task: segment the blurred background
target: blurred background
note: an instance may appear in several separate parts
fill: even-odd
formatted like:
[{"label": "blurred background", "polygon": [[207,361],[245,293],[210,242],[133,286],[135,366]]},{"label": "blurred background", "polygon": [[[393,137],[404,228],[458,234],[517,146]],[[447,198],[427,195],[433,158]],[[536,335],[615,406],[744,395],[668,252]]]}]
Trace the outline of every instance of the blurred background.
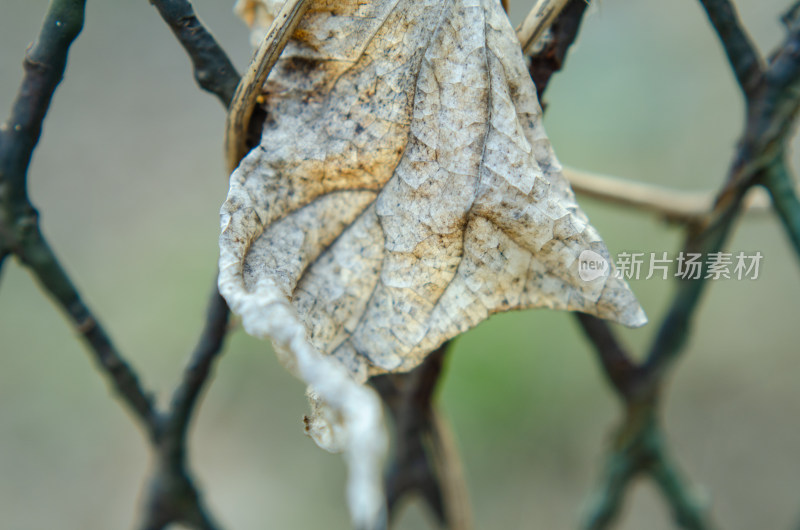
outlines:
[{"label": "blurred background", "polygon": [[[89,2],[85,29],[71,51],[65,83],[58,90],[30,171],[31,194],[42,215],[43,230],[87,300],[146,383],[164,401],[170,394],[199,332],[217,261],[218,211],[227,191],[221,149],[224,112],[216,100],[195,87],[187,57],[147,0],[120,2]],[[763,253],[759,280],[712,281],[699,310],[692,339],[671,380],[664,419],[670,445],[683,471],[711,504],[714,518],[727,529],[794,528],[800,521],[800,362],[797,323],[800,270],[774,215],[746,216],[728,250]],[[530,311],[497,315],[457,340],[440,392],[440,403],[455,429],[464,460],[478,528],[574,528],[597,478],[619,407],[574,319],[564,312]],[[556,75],[547,93],[546,128],[564,165],[687,190],[714,189],[725,175],[743,119],[742,101],[720,47],[697,1],[603,0],[594,4],[563,72]],[[65,320],[16,261],[8,260],[0,284],[0,511],[5,529],[108,529],[133,528],[149,461],[142,437],[110,392]],[[306,411],[304,387],[278,364],[268,345],[235,331],[198,415],[191,441],[192,462],[209,504],[225,529],[349,529],[344,500],[344,464],[340,457],[321,452],[302,432],[301,417]],[[682,232],[648,216],[582,198],[581,203],[613,253],[678,251]],[[22,53],[39,28],[47,0],[2,0],[0,7],[0,113],[6,117],[20,80]],[[249,60],[248,32],[232,13],[232,1],[194,0],[195,7],[241,71]],[[765,54],[784,38],[778,19],[789,0],[738,0],[741,17]],[[627,530],[672,528],[668,511],[649,483],[636,483],[619,526]],[[672,282],[653,279],[631,282],[653,323],[659,323],[673,290]],[[634,350],[644,351],[656,328],[651,325],[639,330],[619,330]],[[400,529],[426,528],[424,509],[412,502],[402,514]],[[515,25],[531,5],[529,1],[511,0]]]}]

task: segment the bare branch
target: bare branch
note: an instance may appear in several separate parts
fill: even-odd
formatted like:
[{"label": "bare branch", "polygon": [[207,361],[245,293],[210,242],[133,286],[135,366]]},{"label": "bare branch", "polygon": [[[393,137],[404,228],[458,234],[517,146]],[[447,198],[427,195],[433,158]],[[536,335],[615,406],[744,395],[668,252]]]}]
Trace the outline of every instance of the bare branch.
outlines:
[{"label": "bare branch", "polygon": [[619,514],[628,487],[636,476],[646,473],[659,487],[672,510],[675,521],[682,528],[693,530],[709,530],[715,526],[709,521],[706,507],[695,499],[676,466],[668,456],[656,415],[656,401],[650,399],[629,404],[625,418],[616,432],[612,448],[607,458],[601,480],[587,511],[582,527],[588,530],[599,530],[609,528]]},{"label": "bare branch", "polygon": [[[180,384],[173,394],[169,413],[159,425],[160,450],[167,452],[174,461],[170,465],[180,467],[179,474],[183,473],[185,444],[187,431],[194,408],[213,367],[214,362],[222,350],[227,331],[230,313],[227,304],[218,291],[215,281],[206,316],[206,322],[198,343],[191,357]],[[186,0],[151,0],[190,56],[194,66],[196,79],[202,88],[216,95],[226,108],[230,105],[240,79],[226,54],[196,16],[190,3]]]},{"label": "bare branch", "polygon": [[[576,193],[614,204],[656,214],[670,222],[693,224],[701,222],[712,210],[715,199],[715,192],[689,192],[602,175],[565,167],[563,173]],[[763,214],[771,211],[772,202],[765,191],[759,188],[751,188],[742,203],[746,212]]]},{"label": "bare branch", "polygon": [[[702,193],[681,192],[657,186],[634,182],[614,177],[599,175],[576,169],[564,168],[563,174],[569,180],[574,192],[601,200],[659,214],[670,221],[690,223],[698,222],[708,214],[714,202],[714,192]],[[571,0],[552,24],[551,29],[552,38],[545,48],[530,57],[530,73],[536,84],[538,97],[542,102],[543,95],[553,74],[563,68],[567,53],[577,36],[587,4],[584,0]],[[768,198],[763,193],[755,195],[747,201],[755,211],[767,211],[770,207]]]},{"label": "bare branch", "polygon": [[718,35],[739,84],[745,94],[750,94],[756,89],[763,71],[763,64],[754,45],[740,23],[734,5],[729,0],[700,0],[712,24]]},{"label": "bare branch", "polygon": [[143,517],[138,527],[142,530],[162,530],[169,527],[174,523],[181,523],[197,530],[215,530],[219,528],[210,515],[204,505],[202,497],[195,485],[193,478],[181,467],[174,467],[166,463],[160,458],[161,454],[157,453],[157,467],[151,478],[147,492]]},{"label": "bare branch", "polygon": [[465,475],[459,449],[452,429],[446,419],[436,407],[432,407],[432,450],[435,456],[434,461],[437,467],[437,473],[440,478],[440,484],[445,502],[445,517],[448,522],[450,530],[470,530],[474,527],[472,511]]},{"label": "bare branch", "polygon": [[[213,530],[217,528],[189,471],[186,453],[188,429],[200,395],[211,374],[215,362],[222,350],[227,332],[230,312],[226,303],[219,293],[215,282],[206,315],[206,322],[197,345],[191,357],[181,382],[173,394],[169,411],[160,420],[154,442],[156,464],[147,489],[144,516],[140,527],[144,530],[159,530],[177,522],[202,530]],[[189,55],[193,63],[196,81],[204,89],[216,95],[226,108],[230,107],[240,79],[226,54],[194,14],[191,4],[185,0],[151,0]]]},{"label": "bare branch", "polygon": [[170,433],[184,443],[192,412],[203,389],[204,385],[211,373],[214,363],[222,349],[227,332],[230,313],[226,302],[219,293],[215,283],[209,303],[205,325],[199,340],[184,374],[183,379],[173,395],[168,426]]},{"label": "bare branch", "polygon": [[559,16],[555,19],[550,29],[551,38],[542,49],[530,57],[529,71],[537,90],[537,95],[542,106],[544,108],[543,94],[546,89],[553,74],[563,68],[566,60],[567,52],[577,37],[584,14],[589,3],[584,0],[570,0]]},{"label": "bare branch", "polygon": [[[800,37],[797,20],[791,14],[785,18],[790,34],[783,46],[775,55],[767,71],[763,71],[757,53],[739,24],[732,6],[727,1],[701,0],[723,43],[747,102],[747,123],[734,161],[722,190],[714,198],[709,194],[687,194],[645,185],[566,171],[575,190],[612,202],[659,213],[669,219],[687,223],[688,233],[685,250],[707,254],[723,249],[739,214],[749,204],[751,209],[762,211],[769,207],[769,200],[749,192],[756,183],[768,185],[793,241],[800,232],[800,207],[794,182],[782,162],[786,142],[800,105]],[[656,482],[672,509],[677,523],[685,528],[700,529],[712,528],[704,508],[696,501],[666,453],[657,420],[658,405],[666,369],[676,359],[688,337],[691,321],[705,285],[702,275],[699,280],[680,280],[677,292],[644,364],[633,363],[605,322],[578,314],[579,322],[597,349],[604,371],[626,404],[626,418],[617,433],[613,449],[609,455],[599,491],[593,502],[584,526],[593,529],[607,528],[617,515],[629,482],[640,473],[647,473]]]},{"label": "bare branch", "polygon": [[184,374],[183,379],[174,393],[169,411],[161,416],[152,443],[155,459],[155,466],[151,474],[147,488],[142,520],[139,527],[143,530],[160,530],[174,523],[183,523],[200,530],[213,530],[218,528],[204,502],[196,483],[189,470],[187,458],[187,444],[188,428],[200,395],[210,376],[215,360],[219,357],[227,332],[229,312],[227,305],[219,294],[215,284],[206,314],[206,322],[200,338]]},{"label": "bare branch", "polygon": [[789,170],[785,160],[781,160],[769,168],[764,179],[764,184],[770,192],[775,209],[778,214],[795,249],[795,253],[800,257],[800,200],[797,193],[796,180]]},{"label": "bare branch", "polygon": [[627,401],[633,398],[638,372],[638,368],[630,356],[613,333],[607,322],[588,314],[582,313],[575,314],[584,332],[595,347],[604,372],[612,385],[623,399]]},{"label": "bare branch", "polygon": [[145,493],[146,497],[140,528],[144,530],[160,530],[174,523],[182,523],[200,530],[214,530],[218,528],[205,504],[190,470],[187,457],[188,429],[202,391],[211,374],[214,364],[222,350],[227,331],[230,312],[224,300],[219,294],[215,283],[206,313],[206,321],[198,343],[191,357],[181,382],[173,394],[169,411],[160,416],[152,441],[155,464]]},{"label": "bare branch", "polygon": [[672,509],[673,519],[680,528],[695,530],[706,530],[716,527],[711,523],[707,505],[700,501],[682,476],[676,465],[669,456],[663,440],[663,436],[660,429],[655,429],[650,435],[651,455],[652,462],[649,466],[649,473],[656,483]]},{"label": "bare branch", "polygon": [[[657,481],[664,476],[675,478],[679,474],[671,467],[662,466],[658,475],[650,465],[651,460],[666,462],[662,452],[653,452],[653,444],[649,443],[658,432],[655,418],[660,380],[650,378],[625,350],[606,322],[586,314],[576,313],[579,323],[596,349],[604,372],[626,405],[625,420],[618,430],[613,448],[608,455],[600,486],[589,507],[583,527],[591,530],[606,528],[613,522],[620,510],[628,486],[633,478],[645,471],[649,471]],[[575,5],[582,0],[573,0],[553,25],[551,32],[553,39],[537,56],[532,57],[530,71],[533,78],[540,80],[537,84],[540,100],[552,74],[561,68],[568,49],[575,38],[585,9],[585,5]],[[643,190],[642,185],[634,184],[632,188],[618,179],[600,178],[584,173],[565,170],[565,176],[571,180],[574,189],[599,198],[646,209],[661,208],[665,190],[647,188]],[[690,497],[681,482],[674,480],[670,491],[664,490],[666,499],[682,520],[702,521],[702,517],[690,518],[695,512],[685,510],[687,503],[676,502]],[[711,197],[695,202],[702,214],[708,213],[711,203]],[[673,204],[683,206],[684,196]],[[657,443],[656,450],[664,451]]]},{"label": "bare branch", "polygon": [[[69,47],[82,28],[85,0],[54,0],[51,5],[38,38],[27,54],[24,64],[25,75],[9,120],[0,127],[0,265],[9,252],[13,252],[34,275],[46,291],[68,315],[112,387],[147,433],[156,453],[157,466],[152,480],[145,527],[156,529],[175,521],[210,530],[215,527],[186,468],[185,457],[185,438],[192,411],[222,344],[228,319],[227,305],[215,291],[210,307],[206,327],[181,384],[175,392],[172,409],[168,415],[159,414],[150,395],[144,391],[135,372],[128,365],[98,321],[85,304],[40,231],[37,213],[27,197],[27,170],[53,94],[63,75]],[[209,38],[188,7],[189,11],[177,9],[162,11],[176,24],[175,28],[185,46],[195,48],[190,50],[200,79],[223,100],[229,100],[235,85],[230,83],[231,68],[215,63],[216,50],[202,39]],[[184,2],[156,2],[164,6],[184,8],[190,4]]]},{"label": "bare branch", "polygon": [[599,530],[607,528],[617,517],[622,506],[627,488],[631,481],[638,473],[634,460],[629,458],[627,454],[612,451],[607,457],[599,483],[590,498],[581,528],[587,530]]},{"label": "bare branch", "polygon": [[445,343],[425,359],[421,365],[407,373],[387,374],[374,377],[369,381],[382,398],[392,417],[395,432],[393,454],[386,480],[387,503],[390,517],[394,515],[400,502],[407,496],[415,493],[421,495],[441,523],[454,530],[468,530],[472,528],[468,497],[457,449],[448,428],[433,406],[434,394],[439,381],[449,343]]},{"label": "bare branch", "polygon": [[187,0],[149,0],[155,6],[162,18],[168,25],[188,54],[193,64],[195,79],[201,88],[217,96],[225,108],[229,106],[239,81],[239,76],[225,52],[195,14],[191,3]]},{"label": "bare branch", "polygon": [[[85,0],[54,0],[51,4],[37,38],[25,55],[23,65],[25,73],[9,118],[0,127],[0,198],[6,215],[13,215],[27,204],[26,176],[31,157],[41,135],[42,125],[52,97],[63,76],[66,66],[69,47],[83,28]],[[1,219],[9,229],[14,225],[13,218]]]},{"label": "bare branch", "polygon": [[85,0],[54,0],[51,4],[38,37],[27,53],[23,64],[25,74],[9,119],[0,128],[0,241],[0,248],[14,252],[31,271],[50,296],[58,303],[71,319],[78,333],[82,336],[112,387],[128,406],[151,437],[157,419],[151,396],[143,390],[136,375],[121,356],[100,324],[87,307],[42,235],[38,223],[38,216],[27,196],[27,173],[32,154],[41,134],[42,125],[55,89],[63,77],[70,45],[82,30]]},{"label": "bare branch", "polygon": [[71,319],[76,329],[90,349],[93,356],[112,387],[132,411],[148,433],[153,437],[153,430],[157,422],[157,413],[153,404],[152,396],[143,389],[136,374],[126,362],[96,318],[85,304],[39,231],[38,226],[34,226],[15,249],[17,256],[30,269],[47,292],[61,307]]},{"label": "bare branch", "polygon": [[5,260],[11,252],[0,247],[0,278],[2,278],[3,266],[5,262]]},{"label": "bare branch", "polygon": [[533,45],[544,33],[551,25],[570,0],[537,0],[533,7],[517,30],[517,36],[521,44],[523,53],[529,53]]},{"label": "bare branch", "polygon": [[274,20],[258,49],[248,69],[237,87],[227,115],[224,144],[228,169],[232,172],[246,153],[246,138],[249,123],[255,107],[257,98],[267,77],[309,5],[309,0],[287,0]]},{"label": "bare branch", "polygon": [[[742,139],[725,184],[716,199],[713,210],[703,224],[690,233],[685,246],[686,252],[698,252],[705,255],[722,250],[742,207],[744,196],[754,184],[763,183],[784,187],[794,185],[779,171],[769,176],[782,163],[788,140],[795,123],[800,102],[800,27],[795,23],[789,23],[790,33],[774,55],[767,70],[759,78],[758,85],[746,94],[748,114]],[[653,343],[646,364],[647,373],[656,374],[669,365],[680,352],[687,339],[691,320],[705,285],[703,276],[696,280],[681,280],[669,311]],[[773,197],[780,196],[791,202],[792,194],[786,196],[783,190],[772,190]]]}]

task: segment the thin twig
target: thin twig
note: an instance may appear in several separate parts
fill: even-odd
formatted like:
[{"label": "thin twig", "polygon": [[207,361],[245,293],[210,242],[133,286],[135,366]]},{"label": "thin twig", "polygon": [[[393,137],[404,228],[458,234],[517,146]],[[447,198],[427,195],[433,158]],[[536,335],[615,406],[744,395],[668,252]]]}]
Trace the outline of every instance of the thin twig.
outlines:
[{"label": "thin twig", "polygon": [[[666,456],[658,427],[657,414],[664,369],[680,350],[686,338],[691,317],[704,285],[702,281],[682,283],[669,315],[663,324],[647,362],[641,365],[634,362],[615,337],[607,323],[587,315],[578,315],[579,322],[597,350],[604,372],[625,403],[626,416],[617,433],[614,449],[608,456],[599,491],[588,513],[584,528],[596,529],[607,528],[617,516],[630,480],[645,471],[658,483],[678,522],[686,528],[702,529],[709,528],[704,508],[694,501],[675,466]],[[745,194],[756,181],[753,167],[741,153],[731,173],[741,174],[749,170],[748,178],[729,178],[728,185],[714,201],[710,195],[682,194],[644,185],[565,171],[576,191],[614,202],[661,213],[665,217],[686,222],[690,233],[686,248],[708,251],[721,248],[743,203]],[[543,61],[534,64],[543,66],[543,90],[551,74],[546,68],[560,69],[560,60]],[[578,20],[574,30],[566,33],[567,48],[577,33]],[[740,67],[741,76],[751,75],[752,67]],[[544,50],[548,53],[555,53],[551,42]],[[744,80],[748,93],[757,91]],[[731,34],[728,27],[722,34]],[[737,64],[734,56],[732,64]]]},{"label": "thin twig", "polygon": [[[213,530],[217,528],[190,473],[186,456],[188,431],[193,412],[204,387],[222,350],[227,332],[230,312],[226,302],[219,293],[215,281],[206,315],[206,321],[198,343],[184,372],[183,379],[173,394],[169,410],[160,423],[155,442],[156,464],[149,483],[143,519],[140,527],[144,530],[160,530],[175,522],[182,522],[200,530]],[[198,85],[216,95],[226,109],[230,107],[240,79],[226,54],[195,15],[190,3],[185,0],[152,0],[162,17],[168,24],[192,60]]]},{"label": "thin twig", "polygon": [[675,523],[681,528],[691,530],[704,530],[713,528],[714,526],[710,519],[707,505],[701,501],[679,472],[677,466],[670,458],[667,452],[660,429],[654,429],[651,438],[652,462],[649,466],[649,473],[663,494],[669,501]]},{"label": "thin twig", "polygon": [[654,480],[669,503],[676,523],[682,528],[690,530],[709,530],[715,526],[710,522],[707,507],[696,499],[668,455],[656,415],[656,401],[635,403],[628,407],[624,422],[618,429],[599,484],[584,516],[583,528],[587,530],[601,530],[609,527],[619,514],[626,493],[634,478],[646,474]]},{"label": "thin twig", "polygon": [[[151,0],[188,54],[194,66],[196,79],[202,88],[216,95],[225,108],[229,108],[240,79],[225,52],[196,16],[190,2],[186,0]],[[221,351],[227,331],[230,312],[226,303],[219,293],[215,283],[206,315],[206,323],[196,348],[185,371],[183,380],[173,394],[168,421],[164,423],[164,428],[171,430],[174,436],[183,444],[190,418],[198,397],[210,373],[215,359]]]},{"label": "thin twig", "polygon": [[794,18],[785,18],[789,31],[785,40],[771,56],[768,66],[759,78],[758,84],[750,93],[746,93],[746,103],[747,119],[743,136],[739,144],[736,157],[730,171],[724,192],[720,194],[714,207],[718,217],[739,191],[759,182],[767,169],[783,156],[787,150],[786,142],[793,132],[793,128],[800,104],[800,26]]},{"label": "thin twig", "polygon": [[621,508],[627,488],[632,479],[637,473],[634,462],[625,454],[613,452],[606,457],[600,483],[595,489],[586,508],[581,527],[585,530],[600,530],[605,528],[616,519]]},{"label": "thin twig", "polygon": [[172,462],[165,462],[162,457],[163,453],[157,452],[156,456],[157,460],[155,471],[151,476],[147,490],[147,497],[144,504],[143,518],[138,527],[142,530],[162,530],[170,526],[174,523],[181,523],[197,530],[218,530],[218,526],[213,520],[205,506],[200,493],[195,485],[195,480],[181,467],[175,467]]},{"label": "thin twig", "polygon": [[26,54],[23,65],[25,74],[9,119],[0,128],[0,228],[1,248],[15,253],[31,271],[49,294],[65,311],[90,349],[112,387],[123,400],[143,427],[152,437],[157,415],[150,395],[143,390],[135,373],[124,360],[98,321],[85,304],[40,231],[37,212],[30,203],[27,192],[27,172],[32,155],[41,134],[42,125],[55,89],[63,77],[70,45],[81,31],[84,19],[85,0],[54,0],[51,4],[38,37]]},{"label": "thin twig", "polygon": [[460,453],[454,432],[442,413],[434,406],[431,413],[432,439],[434,462],[437,467],[437,473],[440,478],[440,484],[445,502],[445,518],[448,523],[448,530],[472,530],[474,526],[472,510],[465,474]]},{"label": "thin twig", "polygon": [[546,107],[543,96],[552,75],[564,67],[568,51],[577,37],[584,14],[589,4],[586,0],[570,0],[561,13],[555,20],[550,28],[551,38],[540,51],[530,57],[529,72],[537,90],[537,96],[543,109]]},{"label": "thin twig", "polygon": [[[85,0],[55,0],[51,5],[38,38],[26,55],[24,63],[25,75],[10,117],[0,128],[0,261],[11,251],[28,267],[52,298],[63,308],[90,349],[102,372],[147,433],[156,453],[157,466],[153,476],[144,528],[162,528],[173,522],[181,522],[206,530],[215,528],[186,467],[185,456],[185,438],[192,411],[222,344],[227,323],[227,307],[215,290],[205,330],[182,383],[176,391],[172,410],[163,415],[158,412],[150,395],[143,390],[136,374],[129,366],[80,296],[40,231],[37,213],[27,196],[27,170],[53,94],[63,75],[70,45],[80,32],[83,23]],[[163,15],[175,24],[173,28],[192,56],[201,85],[218,95],[224,104],[229,101],[235,85],[229,79],[235,73],[222,52],[223,63],[215,62],[221,51],[200,25],[187,2],[158,2]]]},{"label": "thin twig", "polygon": [[209,379],[215,361],[221,352],[226,335],[230,311],[225,301],[219,294],[215,283],[206,314],[206,321],[198,343],[184,372],[183,379],[173,394],[169,411],[161,416],[153,441],[155,464],[145,493],[146,497],[140,529],[145,530],[160,530],[174,523],[184,523],[200,530],[214,530],[218,528],[205,504],[188,467],[187,450],[188,428],[199,397],[205,384]]},{"label": "thin twig", "polygon": [[226,160],[229,171],[233,171],[246,152],[246,140],[249,124],[258,96],[267,77],[310,4],[309,0],[287,0],[273,21],[248,68],[236,89],[227,115],[224,144]]},{"label": "thin twig", "polygon": [[[26,209],[28,204],[26,177],[32,155],[41,135],[42,124],[57,86],[63,77],[70,45],[83,29],[85,0],[54,0],[49,8],[38,36],[26,53],[23,65],[25,74],[8,120],[0,125],[0,182],[2,186],[1,197],[6,215],[15,215],[18,209]],[[14,224],[15,218],[2,219],[10,229]]]},{"label": "thin twig", "polygon": [[719,37],[738,82],[744,92],[748,94],[755,90],[763,70],[763,64],[753,43],[739,22],[735,7],[727,0],[700,0],[711,22]]},{"label": "thin twig", "polygon": [[636,381],[637,367],[630,355],[621,344],[605,321],[584,313],[576,313],[577,318],[584,332],[595,347],[604,372],[612,385],[623,399],[627,401],[632,398],[635,390],[634,386]]},{"label": "thin twig", "polygon": [[[564,168],[563,173],[576,193],[607,202],[655,214],[670,222],[692,224],[702,221],[712,210],[715,200],[715,192],[689,192],[598,174],[571,168]],[[762,188],[751,188],[743,201],[743,208],[749,213],[766,213],[771,211],[772,203],[767,193]]]},{"label": "thin twig", "polygon": [[632,362],[631,357],[622,347],[606,322],[595,317],[578,313],[578,319],[587,335],[596,348],[604,371],[612,384],[623,399],[626,407],[625,419],[617,430],[614,447],[606,459],[604,472],[585,516],[584,528],[593,530],[606,528],[617,518],[630,481],[639,474],[646,473],[657,483],[672,509],[676,521],[683,528],[700,530],[711,528],[706,507],[697,501],[679,473],[676,464],[668,458],[657,419],[660,379],[649,378],[644,368]]},{"label": "thin twig", "polygon": [[441,523],[454,530],[470,530],[472,526],[468,495],[457,449],[450,432],[433,405],[435,392],[440,378],[449,343],[445,343],[426,357],[422,364],[408,373],[388,374],[373,377],[370,381],[386,405],[393,421],[395,435],[392,459],[386,477],[386,488],[387,502],[390,518],[396,514],[398,506],[404,498],[415,493],[421,495]]},{"label": "thin twig", "polygon": [[[703,227],[689,235],[685,247],[686,252],[699,252],[707,255],[723,248],[738,216],[745,193],[758,182],[774,182],[764,177],[782,163],[787,143],[800,107],[800,61],[796,50],[800,49],[800,30],[791,31],[755,87],[747,95],[748,117],[742,139],[725,185],[716,200],[714,209]],[[660,371],[677,357],[687,339],[691,320],[705,285],[703,277],[696,280],[681,280],[669,311],[652,345],[647,362],[648,372]],[[783,185],[791,185],[786,178],[781,178]],[[784,193],[776,189],[773,194]],[[730,63],[737,64],[735,57]]]},{"label": "thin twig", "polygon": [[7,257],[10,255],[10,251],[2,248],[0,248],[0,279],[2,279],[2,274],[4,269],[3,266]]},{"label": "thin twig", "polygon": [[765,175],[763,183],[770,192],[775,209],[780,218],[788,236],[794,247],[796,255],[800,258],[800,200],[798,196],[794,177],[788,169],[785,159],[781,160],[769,168]]},{"label": "thin twig", "polygon": [[[626,415],[616,434],[614,446],[607,458],[600,484],[587,512],[583,527],[591,530],[607,528],[619,512],[628,486],[633,478],[646,471],[656,473],[649,463],[655,460],[666,461],[662,453],[653,453],[654,449],[663,451],[660,445],[648,443],[657,428],[656,418],[658,393],[655,386],[648,386],[642,383],[642,368],[637,364],[615,336],[606,322],[590,315],[576,313],[579,323],[595,347],[604,372],[625,403]],[[531,58],[530,73],[539,81],[538,86],[540,100],[554,72],[562,68],[568,49],[576,37],[585,8],[581,0],[573,0],[555,22],[552,30],[553,40],[538,54]],[[646,196],[648,209],[659,203],[649,196],[650,187],[645,194],[635,184],[632,189],[617,179],[597,178],[592,175],[566,170],[565,175],[572,180],[575,191],[591,193],[601,198],[619,201],[622,196],[628,205],[643,207],[642,198]],[[682,482],[675,480],[675,491],[664,493],[676,513],[684,514],[686,503],[677,502],[688,497]],[[687,514],[684,518],[703,520],[698,510]],[[679,477],[674,467],[667,470],[670,477]],[[703,203],[703,213],[708,212],[710,201]]]},{"label": "thin twig", "polygon": [[[240,79],[225,52],[196,16],[190,2],[186,0],[151,0],[191,58],[195,71],[195,77],[202,88],[216,95],[226,109],[230,104]],[[214,361],[221,351],[227,331],[230,312],[226,303],[219,293],[215,283],[206,314],[206,323],[180,384],[173,394],[168,419],[161,425],[183,444],[194,407],[213,366]]]},{"label": "thin twig", "polygon": [[[800,105],[800,28],[794,12],[784,18],[790,33],[765,70],[737,19],[732,5],[724,1],[701,0],[721,40],[746,98],[747,119],[741,141],[727,178],[706,216],[689,227],[684,251],[708,254],[722,250],[744,206],[746,194],[754,185],[761,183],[768,187],[774,203],[796,247],[800,251],[800,202],[797,198],[796,184],[785,166],[785,151]],[[689,337],[691,324],[706,283],[702,271],[699,279],[681,279],[668,312],[654,340],[646,361],[634,371],[638,392],[627,399],[628,415],[619,433],[649,440],[650,457],[644,462],[633,461],[634,455],[616,452],[609,457],[609,468],[616,462],[632,472],[644,468],[653,477],[672,508],[677,522],[684,528],[703,529],[711,527],[703,508],[693,497],[671,461],[667,458],[655,419],[659,395],[667,369],[677,359]],[[617,511],[624,487],[612,473],[606,475],[603,487],[617,493],[613,495],[606,492],[606,502],[599,503],[590,515],[590,528],[605,528]],[[607,324],[600,323],[600,332],[589,333],[597,347],[604,350],[601,359],[615,352],[616,342],[606,340]]]},{"label": "thin twig", "polygon": [[522,48],[523,53],[530,53],[534,44],[554,22],[569,1],[570,0],[537,0],[528,14],[516,31]]},{"label": "thin twig", "polygon": [[130,367],[113,343],[97,319],[82,300],[79,294],[40,232],[37,225],[29,229],[14,251],[25,266],[31,270],[47,293],[58,303],[71,319],[75,328],[89,348],[112,388],[132,411],[145,431],[152,437],[157,420],[157,415],[151,394],[143,389],[134,370]]},{"label": "thin twig", "polygon": [[205,324],[198,343],[184,372],[183,380],[173,394],[170,410],[169,430],[183,442],[185,438],[189,422],[199,396],[213,368],[213,364],[222,349],[227,332],[230,313],[226,302],[219,292],[215,285],[208,306]]},{"label": "thin twig", "polygon": [[[564,168],[564,175],[570,182],[575,192],[605,201],[655,213],[672,222],[695,224],[705,219],[711,210],[717,194],[711,192],[684,192],[653,185],[623,180],[618,178],[594,174],[576,169]],[[551,31],[554,36],[545,48],[530,57],[530,74],[536,85],[540,102],[552,75],[564,66],[568,50],[576,38],[587,5],[585,0],[570,0],[561,13],[552,23]],[[714,15],[712,19],[721,19],[728,25],[721,33],[728,35],[731,42],[730,49],[735,53],[746,53],[754,52],[746,35],[738,25],[732,8],[719,7],[727,2],[710,1],[709,8]],[[744,202],[746,210],[754,212],[765,212],[771,209],[770,199],[760,189],[753,189]],[[760,78],[761,73],[758,60],[741,60],[741,64],[748,64],[747,71],[757,68],[755,75]],[[528,17],[531,21],[545,19],[535,15],[544,9],[542,2],[537,2]],[[527,35],[522,33],[523,26],[517,32],[524,50]]]},{"label": "thin twig", "polygon": [[219,45],[195,14],[191,3],[187,0],[150,0],[186,51],[192,62],[194,70],[194,77],[201,88],[217,96],[225,108],[229,106],[239,81],[239,76],[224,50]]}]

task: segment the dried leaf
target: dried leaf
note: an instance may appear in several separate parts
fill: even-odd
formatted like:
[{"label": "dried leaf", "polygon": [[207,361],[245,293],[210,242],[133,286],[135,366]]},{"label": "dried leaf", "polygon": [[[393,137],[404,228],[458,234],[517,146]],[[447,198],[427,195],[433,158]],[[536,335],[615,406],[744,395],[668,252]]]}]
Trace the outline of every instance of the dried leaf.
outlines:
[{"label": "dried leaf", "polygon": [[257,46],[260,41],[264,36],[266,32],[283,3],[283,0],[238,0],[234,6],[234,11],[251,29],[250,39],[253,46]]},{"label": "dried leaf", "polygon": [[311,435],[328,448],[345,448],[351,466],[350,501],[354,517],[367,525],[379,515],[370,488],[380,487],[379,458],[385,441],[379,430],[380,407],[373,393],[359,384],[374,374],[410,370],[442,343],[499,311],[539,307],[581,311],[633,326],[644,324],[645,315],[624,281],[614,278],[612,265],[591,282],[580,279],[578,256],[589,250],[609,261],[607,249],[576,203],[541,124],[541,110],[513,29],[497,0],[383,0],[367,3],[353,1],[313,2],[264,87],[267,116],[260,145],[247,155],[233,175],[222,215],[220,290],[251,334],[272,340],[283,363],[307,382],[320,407],[308,422]]}]

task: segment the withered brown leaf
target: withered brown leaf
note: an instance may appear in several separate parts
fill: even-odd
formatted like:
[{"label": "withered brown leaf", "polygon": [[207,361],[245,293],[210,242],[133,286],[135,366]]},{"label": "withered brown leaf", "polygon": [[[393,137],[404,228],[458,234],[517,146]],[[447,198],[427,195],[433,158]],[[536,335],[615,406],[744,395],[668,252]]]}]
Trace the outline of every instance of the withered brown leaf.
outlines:
[{"label": "withered brown leaf", "polygon": [[380,407],[371,391],[360,385],[372,374],[413,369],[434,348],[499,311],[540,307],[585,312],[633,326],[645,323],[644,313],[625,282],[614,277],[612,265],[594,280],[584,281],[579,273],[579,255],[588,250],[611,263],[606,247],[577,204],[543,128],[540,107],[514,31],[497,0],[314,1],[264,86],[264,106],[268,116],[259,146],[251,151],[233,174],[222,214],[220,290],[251,335],[271,339],[284,363],[308,383],[319,408],[310,421],[310,432],[321,445],[346,450],[351,467],[351,511],[364,521],[376,518],[381,495],[364,492],[381,486],[377,456],[385,443],[374,427],[380,423]]}]

